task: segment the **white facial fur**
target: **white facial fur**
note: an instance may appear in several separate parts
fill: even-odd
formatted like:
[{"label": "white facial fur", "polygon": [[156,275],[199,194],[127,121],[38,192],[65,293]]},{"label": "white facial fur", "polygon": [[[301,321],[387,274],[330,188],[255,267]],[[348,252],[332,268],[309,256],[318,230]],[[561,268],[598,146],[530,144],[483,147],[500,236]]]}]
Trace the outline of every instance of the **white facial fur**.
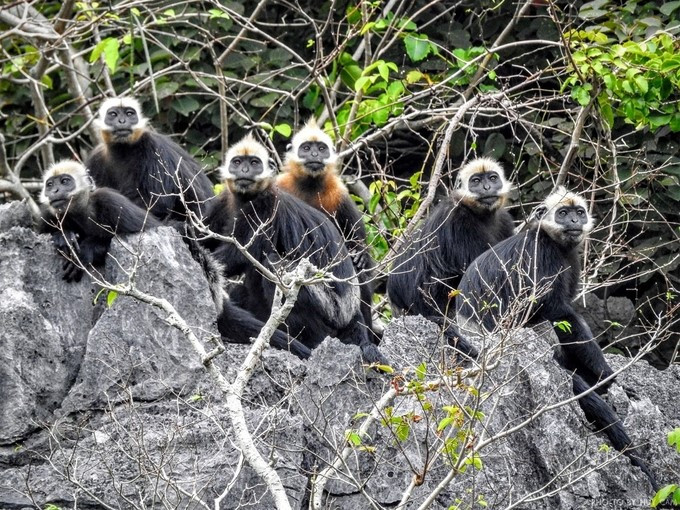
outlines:
[{"label": "white facial fur", "polygon": [[313,141],[322,142],[329,147],[330,157],[324,162],[327,164],[335,164],[337,160],[337,155],[334,148],[334,143],[330,136],[323,131],[317,124],[315,119],[311,117],[302,129],[295,134],[291,142],[291,148],[286,155],[286,160],[302,164],[302,160],[298,156],[299,148],[303,143]]},{"label": "white facial fur", "polygon": [[95,121],[98,128],[104,131],[110,131],[110,127],[106,125],[104,121],[106,114],[111,107],[127,107],[135,109],[139,120],[134,129],[142,129],[146,127],[148,120],[143,114],[140,104],[137,100],[131,97],[118,97],[116,98],[109,98],[103,102],[99,109],[98,116]]},{"label": "white facial fur", "polygon": [[68,174],[72,176],[76,182],[76,189],[88,188],[90,191],[94,191],[95,187],[94,183],[87,170],[82,164],[74,160],[62,160],[52,165],[44,174],[42,180],[43,184],[39,199],[40,203],[48,203],[49,199],[45,196],[44,192],[45,184],[49,178],[57,175]]},{"label": "white facial fur", "polygon": [[249,133],[235,145],[229,148],[225,156],[223,164],[219,169],[220,179],[223,182],[234,178],[230,171],[230,164],[232,159],[237,156],[258,156],[262,162],[263,167],[263,171],[260,175],[256,176],[256,180],[261,180],[273,177],[274,172],[270,162],[269,154],[266,148],[260,143]]},{"label": "white facial fur", "polygon": [[464,195],[471,197],[476,197],[475,193],[470,192],[468,187],[470,177],[475,174],[494,171],[499,174],[503,182],[503,186],[499,192],[499,196],[504,196],[508,194],[513,186],[506,180],[503,168],[496,160],[486,157],[477,158],[469,162],[458,172],[457,183],[459,191]]},{"label": "white facial fur", "polygon": [[542,215],[539,220],[540,228],[552,235],[558,235],[562,233],[563,228],[555,219],[555,214],[561,206],[579,206],[583,208],[588,216],[586,224],[582,226],[583,232],[582,240],[585,235],[592,230],[594,223],[593,219],[588,212],[587,202],[580,196],[575,193],[568,191],[565,187],[561,186],[547,197],[538,209]]}]

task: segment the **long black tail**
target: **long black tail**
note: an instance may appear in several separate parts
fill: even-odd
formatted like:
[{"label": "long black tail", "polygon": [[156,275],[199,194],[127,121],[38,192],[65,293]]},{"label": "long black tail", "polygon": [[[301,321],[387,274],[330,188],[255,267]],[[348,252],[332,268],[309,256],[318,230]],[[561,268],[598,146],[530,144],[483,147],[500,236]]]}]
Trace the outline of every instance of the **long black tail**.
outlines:
[{"label": "long black tail", "polygon": [[[578,400],[580,406],[588,420],[594,423],[598,431],[603,431],[617,450],[628,456],[632,464],[640,468],[649,479],[655,491],[660,490],[655,477],[646,463],[639,458],[632,447],[632,442],[626,431],[620,418],[606,401],[602,399],[600,395],[595,392],[591,392]],[[573,374],[572,378],[574,395],[579,395],[591,388],[580,375]]]},{"label": "long black tail", "polygon": [[[248,311],[237,306],[227,298],[222,301],[222,310],[218,317],[217,322],[218,330],[223,337],[229,342],[234,343],[242,343],[247,344],[251,343],[251,337],[256,337],[260,332],[264,323],[255,317]],[[284,332],[277,329],[270,340],[270,345],[276,348],[288,351],[302,359],[308,359],[311,355],[311,350],[297,339],[289,338]]]}]

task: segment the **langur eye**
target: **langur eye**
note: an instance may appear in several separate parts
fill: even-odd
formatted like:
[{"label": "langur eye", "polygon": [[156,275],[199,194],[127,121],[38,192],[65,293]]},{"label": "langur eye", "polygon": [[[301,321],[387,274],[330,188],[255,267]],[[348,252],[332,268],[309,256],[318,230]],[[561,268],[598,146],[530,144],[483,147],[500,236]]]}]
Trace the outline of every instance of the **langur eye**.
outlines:
[{"label": "langur eye", "polygon": [[61,179],[61,183],[63,184],[67,184],[68,183],[70,179],[67,177],[65,177]]},{"label": "langur eye", "polygon": [[321,151],[326,151],[328,149],[326,145],[322,143],[319,143],[318,145],[318,149]]},{"label": "langur eye", "polygon": [[471,182],[475,184],[479,184],[480,182],[480,178],[478,177],[476,177],[472,179],[471,178]]},{"label": "langur eye", "polygon": [[253,161],[252,159],[251,165],[257,166],[261,165],[261,161],[258,159],[254,159]]},{"label": "langur eye", "polygon": [[115,111],[111,110],[108,113],[108,115],[112,117],[116,117],[117,115],[117,113]]},{"label": "langur eye", "polygon": [[495,181],[499,178],[496,175],[492,175],[489,177],[491,181]]},{"label": "langur eye", "polygon": [[566,214],[566,210],[562,209],[564,210],[559,211],[559,215],[562,216],[566,216],[567,212]]},{"label": "langur eye", "polygon": [[48,188],[53,186],[53,182],[52,181],[48,181],[46,184],[46,188],[47,186]]},{"label": "langur eye", "polygon": [[579,210],[578,208],[577,213],[579,216],[583,216],[585,212],[584,210],[580,209]]},{"label": "langur eye", "polygon": [[130,117],[134,115],[134,110],[127,110],[126,113],[126,115]]},{"label": "langur eye", "polygon": [[241,165],[241,160],[237,158],[232,160],[232,164],[234,164],[238,166]]},{"label": "langur eye", "polygon": [[305,151],[309,151],[310,150],[310,146],[309,145],[305,145],[301,148]]}]

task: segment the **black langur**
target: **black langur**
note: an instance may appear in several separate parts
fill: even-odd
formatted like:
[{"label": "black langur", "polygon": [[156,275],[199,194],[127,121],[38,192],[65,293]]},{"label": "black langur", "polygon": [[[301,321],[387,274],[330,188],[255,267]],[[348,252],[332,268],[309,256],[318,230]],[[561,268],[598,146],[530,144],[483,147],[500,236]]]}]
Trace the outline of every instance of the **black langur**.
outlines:
[{"label": "black langur", "polygon": [[[478,158],[470,162],[460,170],[457,181],[457,189],[437,205],[415,233],[412,241],[405,243],[404,248],[397,256],[392,271],[387,280],[387,291],[394,311],[398,314],[419,314],[441,325],[445,323],[445,316],[454,316],[454,306],[450,296],[451,291],[457,289],[460,279],[471,262],[490,247],[513,234],[513,220],[503,205],[512,186],[505,178],[503,169],[495,160],[488,158]],[[455,327],[449,325],[444,333],[451,338],[461,337]],[[470,347],[464,344],[458,347],[465,352]]]},{"label": "black langur", "polygon": [[[578,396],[613,374],[584,319],[573,309],[572,302],[576,295],[580,277],[581,258],[580,249],[583,240],[594,224],[584,199],[560,186],[533,213],[527,230],[514,235],[491,248],[475,259],[464,274],[459,287],[461,293],[456,300],[458,323],[465,329],[492,332],[498,327],[507,328],[535,325],[546,321],[553,326],[560,342],[555,358],[561,366],[572,373],[573,393]],[[579,403],[589,421],[605,432],[616,449],[628,455],[633,463],[642,469],[656,488],[656,482],[648,467],[630,451],[631,441],[620,419],[609,405],[596,392],[592,391],[579,399]],[[610,384],[611,380],[595,389],[602,394]]]},{"label": "black langur", "polygon": [[[281,327],[312,350],[328,336],[335,336],[345,343],[359,345],[366,362],[386,364],[386,360],[370,340],[361,320],[359,288],[353,264],[339,232],[323,214],[300,200],[275,186],[275,170],[265,147],[249,135],[227,151],[221,171],[221,177],[227,188],[215,201],[207,223],[213,231],[233,237],[261,264],[273,270],[283,267],[291,267],[303,258],[308,258],[314,266],[333,275],[335,281],[304,286],[289,316]],[[226,268],[226,276],[244,275],[244,283],[233,295],[236,302],[250,311],[261,320],[265,320],[270,314],[276,284],[264,277],[233,243],[224,243],[215,253]]]},{"label": "black langur", "polygon": [[370,330],[372,327],[372,298],[374,290],[372,270],[374,263],[368,251],[366,239],[366,232],[361,213],[352,199],[337,170],[337,156],[331,139],[317,124],[315,119],[311,118],[301,130],[293,137],[291,146],[286,155],[282,174],[277,177],[277,185],[286,191],[326,214],[338,227],[344,237],[347,248],[351,255],[361,286],[361,307],[364,323]]},{"label": "black langur", "polygon": [[69,281],[80,281],[84,269],[103,264],[109,249],[112,238],[118,235],[135,233],[160,225],[158,220],[117,192],[108,188],[96,188],[85,167],[77,161],[65,160],[51,166],[43,175],[43,187],[40,196],[43,220],[42,230],[53,233],[53,238],[58,251],[64,256],[64,280]]},{"label": "black langur", "polygon": [[196,161],[176,143],[166,136],[156,132],[148,127],[148,119],[143,115],[138,101],[130,96],[105,100],[100,108],[97,123],[102,141],[91,153],[85,164],[97,186],[107,186],[117,190],[141,207],[149,210],[159,220],[185,220],[187,209],[202,217],[207,208],[207,203],[214,195],[211,183]]}]

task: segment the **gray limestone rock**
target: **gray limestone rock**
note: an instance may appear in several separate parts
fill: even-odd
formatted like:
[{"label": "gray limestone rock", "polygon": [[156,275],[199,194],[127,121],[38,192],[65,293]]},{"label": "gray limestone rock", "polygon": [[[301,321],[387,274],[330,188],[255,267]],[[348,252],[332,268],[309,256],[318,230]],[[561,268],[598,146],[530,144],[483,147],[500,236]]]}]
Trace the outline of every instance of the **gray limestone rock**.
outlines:
[{"label": "gray limestone rock", "polygon": [[[459,371],[476,367],[473,362],[460,362],[442,342],[435,325],[418,316],[393,320],[386,330],[381,348],[397,369],[394,375],[379,374],[363,366],[359,349],[328,338],[305,363],[282,351],[266,350],[242,399],[247,422],[259,451],[278,472],[294,509],[309,508],[309,487],[354,437],[354,446],[325,486],[323,509],[394,508],[409,493],[404,509],[418,508],[448,476],[430,508],[469,507],[485,501],[489,508],[552,509],[645,507],[653,494],[648,479],[627,457],[606,446],[606,436],[591,429],[576,401],[541,412],[542,408],[572,398],[570,376],[551,359],[555,338],[526,329],[505,335],[501,356],[489,359],[483,379],[462,378]],[[107,294],[86,277],[78,284],[64,282],[50,238],[30,231],[18,205],[0,207],[0,460],[0,508],[11,510],[55,505],[63,509],[214,508],[218,498],[222,508],[271,509],[274,503],[263,482],[243,459],[234,441],[228,407],[182,333],[165,323],[161,310],[120,295],[107,307]],[[102,276],[111,282],[125,283],[132,267],[141,290],[172,303],[209,350],[215,330],[215,308],[200,269],[173,230],[163,228],[114,243]],[[638,360],[621,373],[605,398],[621,417],[642,457],[656,473],[661,484],[677,482],[678,455],[665,442],[667,432],[680,425],[680,366],[659,371]],[[250,346],[228,344],[217,362],[229,382],[237,374]],[[354,435],[386,393],[398,389],[359,442]],[[451,470],[459,453],[468,454],[478,448],[478,462]],[[607,355],[612,367],[623,368],[631,359]],[[441,424],[446,417],[461,417],[468,428]]]}]

